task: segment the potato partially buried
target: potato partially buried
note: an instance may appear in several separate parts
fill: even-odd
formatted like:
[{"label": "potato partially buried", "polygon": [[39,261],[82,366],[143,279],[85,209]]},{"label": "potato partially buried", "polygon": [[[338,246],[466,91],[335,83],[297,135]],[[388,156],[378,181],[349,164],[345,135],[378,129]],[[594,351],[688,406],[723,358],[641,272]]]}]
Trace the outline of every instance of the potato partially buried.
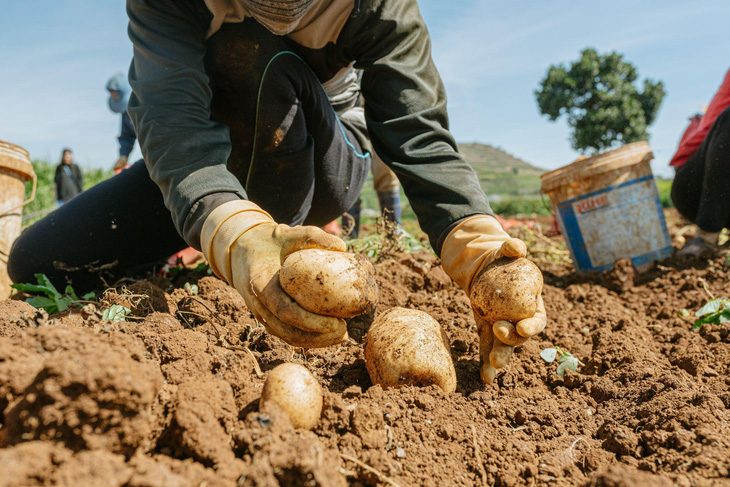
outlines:
[{"label": "potato partially buried", "polygon": [[438,385],[447,395],[456,389],[456,376],[447,338],[439,323],[425,312],[402,308],[394,308],[376,317],[367,334],[364,352],[367,370],[373,384],[379,384],[385,387],[399,387],[407,384],[424,386],[433,384]]},{"label": "potato partially buried", "polygon": [[292,253],[283,262],[279,276],[280,283],[285,292],[295,300],[300,306],[313,313],[341,318],[350,318],[365,313],[374,307],[378,299],[378,289],[372,264],[364,257],[357,254],[317,249],[307,249]]},{"label": "potato partially buried", "polygon": [[491,263],[478,273],[471,286],[470,295],[473,311],[488,323],[492,324],[499,320],[504,320],[514,323],[533,316],[537,310],[538,300],[543,287],[543,277],[538,267],[532,262],[525,258],[500,258]]},{"label": "potato partially buried", "polygon": [[275,403],[288,414],[292,424],[295,428],[312,429],[320,419],[323,405],[323,391],[317,380],[309,370],[301,365],[290,363],[284,363],[271,370],[265,382],[259,404],[260,409],[265,404],[270,401]]}]

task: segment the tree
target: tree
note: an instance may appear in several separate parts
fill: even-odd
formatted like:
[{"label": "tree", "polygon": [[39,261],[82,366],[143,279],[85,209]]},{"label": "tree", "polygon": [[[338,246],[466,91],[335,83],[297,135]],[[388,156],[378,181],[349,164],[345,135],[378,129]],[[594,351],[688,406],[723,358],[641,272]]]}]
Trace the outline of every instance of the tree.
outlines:
[{"label": "tree", "polygon": [[635,83],[638,77],[637,71],[634,65],[623,60],[623,55],[614,52],[604,56],[589,48],[582,51],[580,60],[572,63],[568,70],[563,64],[551,66],[535,94],[540,112],[554,122],[565,113],[569,125],[573,130],[571,141],[572,147],[581,152],[597,152],[616,145],[649,139],[647,129],[654,121],[665,92],[663,82],[646,79],[643,83],[643,91],[639,92]]}]

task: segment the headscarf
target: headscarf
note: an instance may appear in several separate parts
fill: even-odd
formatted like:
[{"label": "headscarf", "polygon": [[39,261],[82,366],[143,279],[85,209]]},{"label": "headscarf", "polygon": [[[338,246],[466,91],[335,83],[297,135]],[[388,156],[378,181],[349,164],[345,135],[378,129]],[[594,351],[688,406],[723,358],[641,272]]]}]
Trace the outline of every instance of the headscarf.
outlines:
[{"label": "headscarf", "polygon": [[241,0],[242,4],[257,21],[273,34],[278,35],[286,35],[293,31],[297,26],[315,0]]},{"label": "headscarf", "polygon": [[118,91],[120,96],[116,101],[110,94],[108,101],[109,108],[116,113],[123,113],[127,111],[128,102],[132,91],[127,79],[126,75],[122,73],[118,73],[109,79],[106,86],[107,91]]}]

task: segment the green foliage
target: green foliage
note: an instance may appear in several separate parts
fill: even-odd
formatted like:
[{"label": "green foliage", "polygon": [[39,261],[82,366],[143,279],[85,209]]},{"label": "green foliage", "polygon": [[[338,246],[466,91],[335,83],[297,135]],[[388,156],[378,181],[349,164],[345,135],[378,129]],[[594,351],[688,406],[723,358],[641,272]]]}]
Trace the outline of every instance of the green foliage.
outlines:
[{"label": "green foliage", "polygon": [[636,85],[638,74],[634,65],[623,60],[623,55],[614,52],[602,56],[593,49],[589,48],[582,51],[580,59],[567,68],[562,64],[551,66],[535,93],[540,111],[553,122],[563,115],[567,115],[568,123],[573,130],[572,147],[581,152],[598,152],[618,144],[623,144],[649,139],[647,129],[654,121],[665,93],[663,82],[645,79],[643,83],[643,90],[639,91]]},{"label": "green foliage", "polygon": [[126,321],[125,317],[131,313],[130,309],[121,305],[114,304],[104,311],[101,319],[107,321],[117,322],[121,322]]},{"label": "green foliage", "polygon": [[[66,286],[63,295],[58,291],[44,274],[34,274],[37,280],[37,284],[24,283],[11,285],[13,288],[25,293],[36,295],[26,299],[26,302],[36,308],[41,308],[51,315],[68,309],[71,305],[78,304],[81,300],[70,285]],[[94,293],[89,293],[81,297],[84,300],[94,299]]]},{"label": "green foliage", "polygon": [[571,353],[556,346],[557,347],[544,349],[539,355],[548,363],[553,363],[557,357],[559,365],[556,372],[558,376],[563,377],[565,370],[570,370],[576,372],[578,371],[578,365],[582,366],[585,365],[578,359],[571,354]]},{"label": "green foliage", "polygon": [[673,181],[672,179],[656,178],[656,182],[660,200],[662,204],[663,208],[671,208],[675,206],[671,198],[671,189]]},{"label": "green foliage", "polygon": [[501,216],[530,215],[534,214],[543,215],[549,215],[550,211],[545,205],[541,198],[507,198],[500,201],[494,201],[489,203],[495,213]]},{"label": "green foliage", "polygon": [[187,281],[184,285],[184,289],[190,293],[192,295],[198,295],[199,291],[197,284],[192,284],[192,285],[188,282]]},{"label": "green foliage", "polygon": [[356,253],[362,254],[371,259],[376,261],[384,256],[389,255],[395,252],[403,252],[410,253],[425,250],[424,244],[416,238],[393,223],[382,219],[378,219],[375,233],[362,238],[347,240],[347,246],[348,250]]},{"label": "green foliage", "polygon": [[[32,164],[38,180],[37,185],[36,197],[33,201],[24,207],[23,214],[28,215],[35,214],[55,207],[54,188],[55,169],[58,163],[54,163],[41,160],[33,160]],[[112,170],[94,169],[88,169],[82,168],[82,173],[84,177],[84,189],[88,189],[113,175]],[[29,197],[31,193],[32,183],[27,181],[26,186],[26,197]],[[32,223],[32,221],[24,221],[24,224]]]},{"label": "green foliage", "polygon": [[693,331],[701,328],[703,324],[721,324],[726,322],[730,322],[730,299],[726,298],[718,298],[710,301],[698,310],[697,310],[695,314],[698,318],[693,325]]}]

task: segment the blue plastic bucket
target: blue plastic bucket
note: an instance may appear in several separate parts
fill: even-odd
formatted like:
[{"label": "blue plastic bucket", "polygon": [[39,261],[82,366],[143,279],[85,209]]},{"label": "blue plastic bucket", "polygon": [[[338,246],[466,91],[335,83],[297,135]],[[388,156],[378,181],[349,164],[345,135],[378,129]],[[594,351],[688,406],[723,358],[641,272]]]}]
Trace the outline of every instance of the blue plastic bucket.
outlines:
[{"label": "blue plastic bucket", "polygon": [[593,157],[580,159],[569,165],[542,175],[542,192],[548,195],[576,269],[580,272],[609,270],[617,260],[629,258],[638,269],[671,255],[672,247],[662,207],[650,164],[653,155],[647,142],[638,142]]}]

